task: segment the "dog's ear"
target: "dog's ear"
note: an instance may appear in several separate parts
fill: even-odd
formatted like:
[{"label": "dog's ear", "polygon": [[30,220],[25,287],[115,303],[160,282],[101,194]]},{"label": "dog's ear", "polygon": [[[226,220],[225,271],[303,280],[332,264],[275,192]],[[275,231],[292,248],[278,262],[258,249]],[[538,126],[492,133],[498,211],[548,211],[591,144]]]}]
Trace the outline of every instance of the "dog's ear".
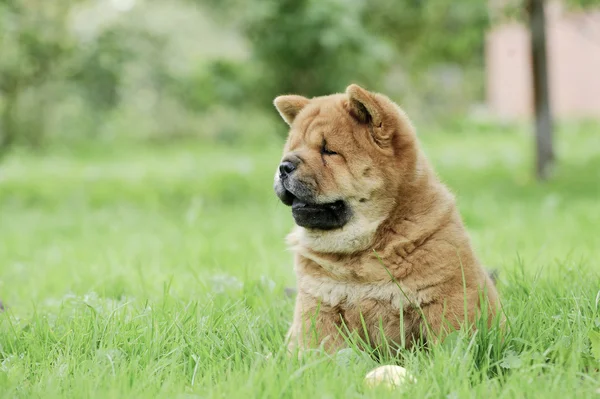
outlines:
[{"label": "dog's ear", "polygon": [[375,141],[381,146],[387,146],[391,136],[384,125],[382,107],[375,95],[355,84],[353,84],[347,87],[346,92],[348,99],[348,110],[353,117],[359,122],[369,126],[369,129]]},{"label": "dog's ear", "polygon": [[355,84],[353,84],[347,87],[346,91],[349,101],[348,105],[349,107],[349,111],[355,119],[364,124],[372,124],[376,127],[380,127],[382,124],[380,107],[377,103],[377,101],[371,93]]},{"label": "dog's ear", "polygon": [[305,97],[297,95],[284,95],[275,97],[274,104],[279,113],[286,123],[291,126],[294,120],[298,114],[308,103],[309,99]]}]

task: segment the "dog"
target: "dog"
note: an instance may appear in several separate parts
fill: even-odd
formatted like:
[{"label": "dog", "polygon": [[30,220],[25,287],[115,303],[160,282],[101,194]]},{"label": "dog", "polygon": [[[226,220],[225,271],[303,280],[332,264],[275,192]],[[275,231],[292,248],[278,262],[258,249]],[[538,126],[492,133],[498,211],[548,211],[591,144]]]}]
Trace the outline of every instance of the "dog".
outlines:
[{"label": "dog", "polygon": [[403,110],[386,96],[368,91],[353,83],[343,93],[309,99],[298,95],[283,95],[274,99],[274,105],[290,129],[281,161],[275,175],[274,190],[280,201],[290,207],[296,226],[286,239],[294,255],[297,291],[293,321],[287,337],[289,351],[321,347],[331,353],[347,346],[348,337],[354,335],[373,348],[388,344],[409,348],[418,342],[436,342],[465,323],[472,329],[478,317],[487,317],[487,324],[491,323],[500,306],[496,287],[477,259],[451,192],[438,178],[420,147],[413,125]]}]

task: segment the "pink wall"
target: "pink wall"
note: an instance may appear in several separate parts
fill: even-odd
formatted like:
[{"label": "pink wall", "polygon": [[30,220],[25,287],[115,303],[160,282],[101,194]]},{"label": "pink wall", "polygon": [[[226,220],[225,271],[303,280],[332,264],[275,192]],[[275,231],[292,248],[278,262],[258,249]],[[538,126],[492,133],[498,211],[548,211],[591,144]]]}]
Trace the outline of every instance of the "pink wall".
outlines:
[{"label": "pink wall", "polygon": [[[568,118],[589,117],[600,119],[600,10],[585,13],[575,13],[567,10],[557,3],[546,6],[551,105],[557,118]],[[494,27],[487,37],[486,53],[487,101],[492,113],[504,119],[516,119],[530,116],[532,111],[531,66],[529,48],[529,33],[525,26],[516,22]]]}]

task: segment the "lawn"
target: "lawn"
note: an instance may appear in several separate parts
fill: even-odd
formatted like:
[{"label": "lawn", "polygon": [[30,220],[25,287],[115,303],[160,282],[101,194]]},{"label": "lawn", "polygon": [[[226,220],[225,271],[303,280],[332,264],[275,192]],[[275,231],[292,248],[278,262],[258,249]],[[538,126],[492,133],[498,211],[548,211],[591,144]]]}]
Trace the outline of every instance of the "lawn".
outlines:
[{"label": "lawn", "polygon": [[[162,145],[117,145],[70,150],[55,148],[38,155],[18,150],[0,164],[0,297],[8,309],[0,315],[0,398],[163,398],[269,398],[400,397],[399,393],[364,387],[363,377],[378,361],[351,348],[331,357],[315,351],[301,361],[287,358],[282,348],[284,335],[291,319],[293,302],[283,291],[294,284],[291,256],[284,246],[284,236],[293,224],[289,209],[280,204],[272,192],[272,178],[281,153],[281,141],[274,138],[268,148],[236,147],[185,142]],[[493,344],[494,332],[481,332],[472,339],[459,335],[434,348],[401,354],[397,359],[382,358],[380,362],[403,364],[418,380],[402,388],[407,397],[457,398],[600,397],[600,166],[600,135],[596,126],[562,128],[557,139],[559,166],[552,181],[541,184],[531,179],[532,145],[524,131],[470,127],[464,131],[423,133],[423,146],[443,179],[453,190],[476,249],[485,265],[499,270],[499,289],[511,329],[502,345]]]}]

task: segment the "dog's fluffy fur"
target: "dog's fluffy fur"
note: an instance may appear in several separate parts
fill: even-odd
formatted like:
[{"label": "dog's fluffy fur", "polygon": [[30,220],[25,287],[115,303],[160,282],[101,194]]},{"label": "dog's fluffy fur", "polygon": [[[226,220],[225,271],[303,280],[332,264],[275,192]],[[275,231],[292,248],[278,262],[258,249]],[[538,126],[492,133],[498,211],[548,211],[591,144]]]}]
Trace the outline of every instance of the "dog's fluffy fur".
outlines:
[{"label": "dog's fluffy fur", "polygon": [[[491,321],[499,306],[495,286],[477,259],[451,193],[439,180],[419,146],[414,128],[405,113],[387,97],[367,91],[356,85],[350,85],[345,93],[309,99],[294,94],[275,98],[275,106],[290,128],[282,162],[293,162],[293,171],[278,171],[275,178],[275,191],[286,204],[307,203],[318,211],[294,215],[298,224],[287,240],[294,253],[298,290],[293,321],[289,334],[290,348],[303,349],[322,344],[328,352],[338,350],[346,344],[341,331],[355,334],[371,345],[406,342],[409,346],[421,337],[426,341],[436,340],[467,320],[472,324],[483,310]],[[325,228],[321,228],[319,207],[324,207],[334,220]],[[343,214],[326,207],[335,202],[344,203]]]}]

